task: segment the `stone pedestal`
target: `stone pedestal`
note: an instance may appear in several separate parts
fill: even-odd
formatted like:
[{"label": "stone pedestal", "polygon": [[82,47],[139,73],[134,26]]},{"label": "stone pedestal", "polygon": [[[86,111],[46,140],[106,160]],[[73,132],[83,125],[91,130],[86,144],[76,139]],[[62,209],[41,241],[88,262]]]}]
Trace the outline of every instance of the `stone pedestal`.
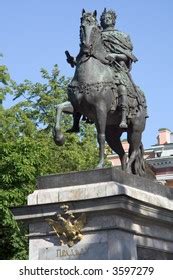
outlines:
[{"label": "stone pedestal", "polygon": [[[152,181],[137,176],[129,175],[115,168],[102,169],[57,175],[42,176],[38,179],[36,191],[28,197],[28,205],[26,206],[13,209],[14,216],[17,220],[21,220],[29,224],[29,259],[53,260],[82,259],[114,260],[159,259],[173,259],[173,190]],[[82,230],[83,238],[73,246],[61,245],[59,239],[51,226],[47,223],[46,218],[52,218],[57,213],[62,212],[61,208],[62,204],[68,205],[70,210],[74,215],[79,216],[84,212],[86,216],[86,224]]]}]

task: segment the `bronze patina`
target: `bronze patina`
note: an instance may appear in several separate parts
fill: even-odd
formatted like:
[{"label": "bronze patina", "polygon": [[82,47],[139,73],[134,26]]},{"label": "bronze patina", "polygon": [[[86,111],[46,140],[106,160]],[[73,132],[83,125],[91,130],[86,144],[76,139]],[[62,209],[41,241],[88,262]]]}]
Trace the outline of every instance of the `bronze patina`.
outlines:
[{"label": "bronze patina", "polygon": [[[98,167],[103,167],[104,163],[105,140],[114,152],[115,151],[119,156],[122,168],[126,172],[144,176],[145,172],[145,163],[143,157],[142,132],[144,131],[147,114],[147,108],[145,96],[139,87],[135,85],[130,73],[132,66],[137,60],[133,52],[133,48],[132,43],[128,35],[115,29],[115,23],[117,15],[114,11],[104,9],[100,19],[100,25],[97,20],[97,11],[91,12],[82,11],[80,30],[80,51],[76,58],[75,58],[66,50],[67,62],[76,69],[74,75],[68,87],[68,97],[69,101],[57,106],[57,117],[54,134],[54,139],[57,144],[63,144],[64,140],[63,135],[60,129],[60,117],[62,111],[66,111],[73,112],[74,122],[73,126],[68,132],[79,132],[79,121],[82,114],[89,120],[95,123],[97,131],[97,137],[99,145],[99,162]],[[129,143],[129,151],[128,158],[122,146],[120,138],[123,132],[127,132],[127,139]]]}]

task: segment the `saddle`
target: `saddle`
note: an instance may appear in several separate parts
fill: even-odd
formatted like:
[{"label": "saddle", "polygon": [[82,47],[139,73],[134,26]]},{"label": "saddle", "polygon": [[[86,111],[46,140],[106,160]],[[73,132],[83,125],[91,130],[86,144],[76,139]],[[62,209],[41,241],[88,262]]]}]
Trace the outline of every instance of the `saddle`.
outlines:
[{"label": "saddle", "polygon": [[[127,105],[128,119],[134,118],[137,114],[139,111],[143,110],[145,113],[145,118],[148,118],[147,108],[146,99],[143,91],[138,87],[136,87],[135,93],[133,89],[133,92],[128,90],[127,97]],[[122,103],[121,98],[122,97],[118,96],[117,91],[114,91],[114,96],[111,108],[111,111],[115,111],[117,107],[121,112]]]},{"label": "saddle", "polygon": [[145,118],[148,118],[147,108],[146,99],[143,91],[138,87],[136,87],[136,89],[135,94],[128,91],[128,117],[129,119],[135,117],[140,110],[141,112],[141,110],[145,112]]}]

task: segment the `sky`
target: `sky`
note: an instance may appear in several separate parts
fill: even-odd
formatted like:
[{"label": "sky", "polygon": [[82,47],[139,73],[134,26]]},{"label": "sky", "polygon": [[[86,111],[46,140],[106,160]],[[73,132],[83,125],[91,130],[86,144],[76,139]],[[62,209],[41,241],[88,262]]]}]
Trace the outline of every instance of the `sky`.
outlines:
[{"label": "sky", "polygon": [[[157,143],[156,137],[158,133],[158,129],[165,127],[173,131],[172,113],[173,101],[173,34],[172,30],[173,22],[173,1],[169,0],[96,0],[65,0],[61,1],[55,0],[0,0],[1,8],[0,24],[1,28],[0,34],[0,53],[4,54],[0,62],[6,65],[12,78],[18,82],[21,82],[26,79],[36,82],[41,80],[40,75],[40,69],[43,67],[50,71],[54,64],[58,64],[60,75],[64,75],[67,77],[72,77],[74,73],[74,69],[67,64],[64,52],[67,49],[72,55],[76,56],[79,51],[79,29],[81,13],[83,8],[87,11],[94,11],[96,8],[98,15],[98,20],[104,8],[115,10],[117,14],[117,19],[116,28],[130,35],[134,48],[134,54],[138,57],[138,62],[133,64],[132,75],[134,81],[145,93],[147,101],[149,118],[147,119],[146,128],[143,134],[143,139],[144,147],[148,148],[152,145]],[[8,107],[12,105],[12,100],[8,97],[4,105]]]}]

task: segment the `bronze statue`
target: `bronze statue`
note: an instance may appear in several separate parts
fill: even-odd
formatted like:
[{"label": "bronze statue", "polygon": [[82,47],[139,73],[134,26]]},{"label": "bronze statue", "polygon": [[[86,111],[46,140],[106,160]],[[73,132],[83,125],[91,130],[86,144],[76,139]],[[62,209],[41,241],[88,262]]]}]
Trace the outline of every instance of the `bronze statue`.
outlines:
[{"label": "bronze statue", "polygon": [[[131,77],[130,72],[132,63],[138,61],[132,52],[133,47],[129,37],[125,34],[114,29],[116,14],[112,11],[106,11],[106,8],[101,16],[101,27],[96,20],[97,12],[91,13],[82,11],[80,31],[80,51],[76,58],[72,57],[67,51],[66,53],[68,62],[72,67],[76,66],[74,76],[68,87],[68,94],[69,102],[57,106],[57,119],[55,129],[54,139],[57,144],[63,144],[64,139],[60,129],[60,116],[62,111],[73,111],[74,117],[74,124],[71,131],[79,131],[79,124],[80,116],[83,115],[95,123],[98,135],[99,151],[99,162],[98,167],[104,166],[104,153],[105,139],[108,144],[119,156],[121,161],[122,169],[130,173],[136,174],[143,176],[145,172],[145,167],[143,157],[143,147],[141,141],[142,133],[145,127],[146,117],[146,102],[145,97],[141,90],[135,85]],[[125,153],[121,144],[120,137],[123,132],[127,132],[128,143],[130,144],[128,161]]]}]

